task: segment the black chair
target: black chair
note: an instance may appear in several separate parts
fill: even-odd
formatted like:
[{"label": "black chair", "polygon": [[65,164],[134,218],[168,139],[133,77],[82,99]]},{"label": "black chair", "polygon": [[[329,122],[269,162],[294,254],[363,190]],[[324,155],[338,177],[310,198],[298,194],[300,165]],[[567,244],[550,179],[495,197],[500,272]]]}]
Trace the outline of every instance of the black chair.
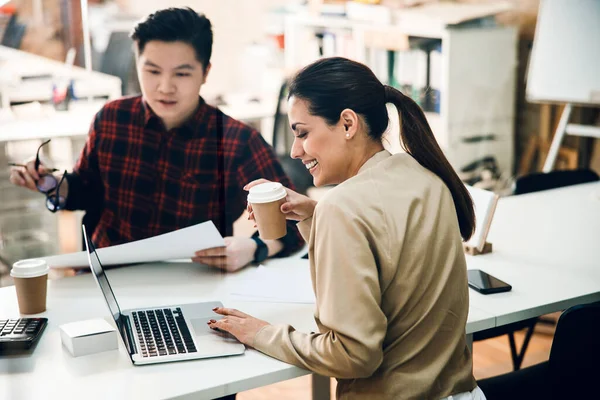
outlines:
[{"label": "black chair", "polygon": [[479,381],[478,384],[485,394],[488,400],[509,399],[515,400],[526,399],[590,399],[599,397],[600,387],[597,380],[600,376],[600,302],[571,307],[562,314],[558,322],[548,361],[517,371]]},{"label": "black chair", "polygon": [[514,194],[517,195],[552,189],[578,184],[598,181],[600,178],[595,172],[589,169],[580,169],[576,170],[552,171],[548,173],[534,173],[517,178],[515,183]]},{"label": "black chair", "polygon": [[[553,171],[546,173],[534,173],[517,178],[515,183],[514,194],[518,195],[584,183],[597,181],[600,179],[594,171],[587,169],[581,169],[579,170]],[[537,323],[540,322],[545,323],[546,321],[540,318],[534,318],[475,333],[473,336],[474,341],[484,340],[506,334],[508,335],[514,371],[519,370],[529,343]],[[523,329],[527,329],[521,349],[517,351],[514,334],[513,333]]]},{"label": "black chair", "polygon": [[19,49],[26,30],[26,25],[18,22],[17,15],[16,13],[12,14],[7,24],[3,35],[0,44],[4,46],[16,49]]},{"label": "black chair", "polygon": [[128,33],[116,31],[111,33],[108,44],[101,61],[99,71],[111,75],[119,77],[122,82],[122,95],[128,95],[139,94],[140,92],[135,69],[135,58],[133,50],[133,42]]}]

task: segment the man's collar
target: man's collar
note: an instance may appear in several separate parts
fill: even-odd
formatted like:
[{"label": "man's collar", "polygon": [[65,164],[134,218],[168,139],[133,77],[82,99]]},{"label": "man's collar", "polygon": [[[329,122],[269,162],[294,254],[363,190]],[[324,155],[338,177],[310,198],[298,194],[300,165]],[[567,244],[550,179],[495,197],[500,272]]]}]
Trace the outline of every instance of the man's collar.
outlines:
[{"label": "man's collar", "polygon": [[[183,124],[176,128],[177,132],[189,131],[191,135],[202,121],[206,111],[206,104],[203,98],[199,95],[199,103],[197,108],[193,115],[189,118]],[[160,123],[164,127],[162,120],[158,116],[151,108],[148,104],[145,99],[142,98],[142,109],[144,128],[151,122],[149,121],[155,120]]]}]

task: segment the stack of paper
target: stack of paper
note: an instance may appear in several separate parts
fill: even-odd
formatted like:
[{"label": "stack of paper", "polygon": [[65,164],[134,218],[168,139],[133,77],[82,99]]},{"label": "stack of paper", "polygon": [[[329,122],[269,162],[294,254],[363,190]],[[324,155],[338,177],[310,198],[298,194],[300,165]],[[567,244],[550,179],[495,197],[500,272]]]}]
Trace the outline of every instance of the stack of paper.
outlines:
[{"label": "stack of paper", "polygon": [[[96,250],[103,265],[113,265],[162,261],[175,259],[192,258],[196,251],[217,247],[225,246],[224,240],[212,221],[210,221],[146,239]],[[86,251],[74,253],[44,257],[39,257],[46,261],[50,267],[58,268],[63,267],[84,267],[89,265]]]}]

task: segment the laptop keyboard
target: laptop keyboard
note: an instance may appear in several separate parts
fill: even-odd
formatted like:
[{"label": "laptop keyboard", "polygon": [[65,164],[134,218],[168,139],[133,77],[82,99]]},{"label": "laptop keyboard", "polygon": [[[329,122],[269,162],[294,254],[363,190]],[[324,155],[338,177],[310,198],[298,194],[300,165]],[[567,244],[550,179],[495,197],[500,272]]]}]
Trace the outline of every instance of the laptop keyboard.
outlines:
[{"label": "laptop keyboard", "polygon": [[144,357],[166,356],[167,355],[197,352],[190,332],[185,321],[181,308],[172,309],[167,308],[143,311],[136,311],[132,312],[135,329],[141,349],[140,354]]}]

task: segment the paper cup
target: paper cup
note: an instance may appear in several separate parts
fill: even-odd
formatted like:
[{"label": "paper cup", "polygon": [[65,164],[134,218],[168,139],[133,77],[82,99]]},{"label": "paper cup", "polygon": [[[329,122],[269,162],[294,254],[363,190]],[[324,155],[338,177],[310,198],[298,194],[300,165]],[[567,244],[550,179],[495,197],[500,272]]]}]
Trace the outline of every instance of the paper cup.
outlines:
[{"label": "paper cup", "polygon": [[287,193],[284,187],[280,183],[274,182],[269,182],[252,187],[249,192],[248,197],[248,201],[252,206],[260,237],[265,240],[278,239],[286,235],[287,229],[285,215],[281,212],[280,207],[284,203]]},{"label": "paper cup", "polygon": [[10,274],[13,277],[15,284],[19,309],[21,314],[36,314],[46,311],[47,279],[49,268],[45,261],[32,259],[33,260],[22,260],[14,263]]}]

